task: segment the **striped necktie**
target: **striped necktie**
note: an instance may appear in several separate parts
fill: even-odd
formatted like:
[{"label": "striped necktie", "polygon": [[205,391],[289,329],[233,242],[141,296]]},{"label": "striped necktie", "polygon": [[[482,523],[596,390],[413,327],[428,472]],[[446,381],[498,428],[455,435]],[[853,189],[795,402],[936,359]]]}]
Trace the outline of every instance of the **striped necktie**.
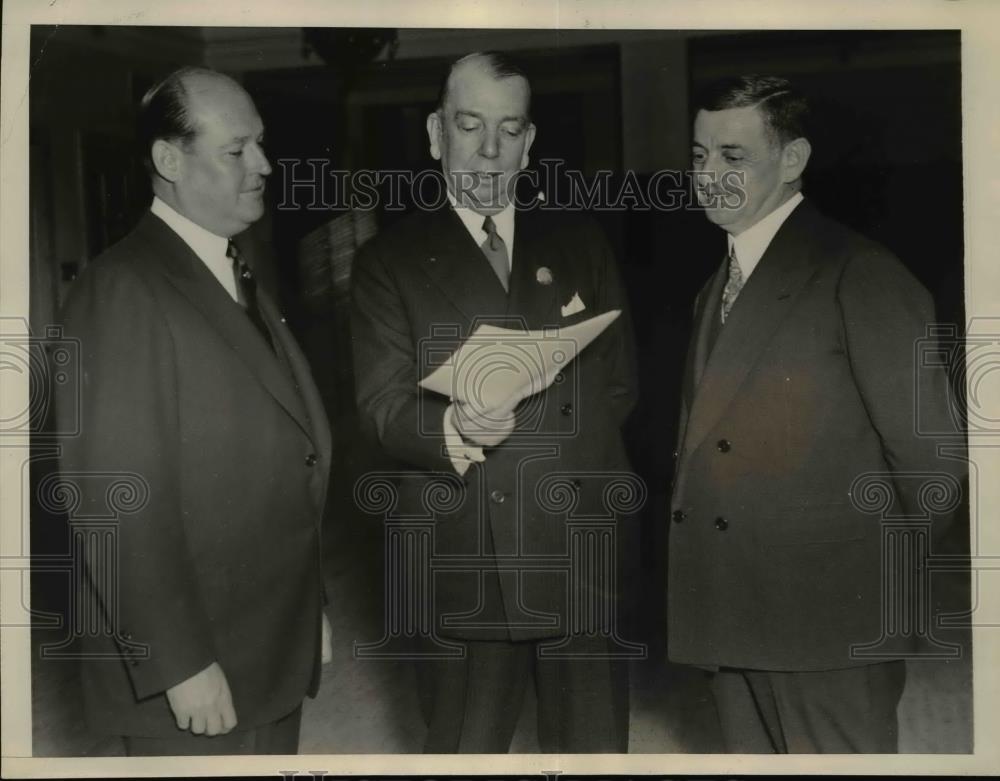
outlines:
[{"label": "striped necktie", "polygon": [[505,243],[498,233],[492,217],[486,216],[481,229],[486,233],[487,237],[480,246],[501,283],[505,292],[509,291],[509,284],[510,266],[507,248]]},{"label": "striped necktie", "polygon": [[728,278],[722,294],[721,318],[721,322],[725,323],[730,312],[745,283],[741,267],[737,259],[734,246],[730,251],[728,258]]},{"label": "striped necktie", "polygon": [[237,301],[243,307],[251,321],[264,338],[270,348],[274,349],[273,340],[260,311],[257,299],[257,290],[256,281],[251,269],[242,258],[237,246],[230,239],[226,254],[232,261],[237,293]]}]

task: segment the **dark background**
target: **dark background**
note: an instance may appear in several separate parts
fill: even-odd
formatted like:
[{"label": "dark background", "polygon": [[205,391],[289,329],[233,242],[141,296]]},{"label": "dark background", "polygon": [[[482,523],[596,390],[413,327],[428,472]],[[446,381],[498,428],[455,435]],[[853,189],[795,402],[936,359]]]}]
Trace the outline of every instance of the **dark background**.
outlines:
[{"label": "dark background", "polygon": [[[960,41],[958,31],[676,31],[404,30],[71,27],[33,28],[30,103],[31,324],[35,334],[54,321],[72,280],[95,255],[129,231],[152,197],[133,145],[134,106],[147,87],[178,65],[204,64],[232,74],[250,90],[267,129],[266,150],[275,168],[268,186],[269,215],[241,238],[264,283],[276,293],[310,358],[337,432],[328,536],[339,549],[372,555],[370,589],[380,589],[379,551],[365,547],[380,530],[365,528],[350,499],[354,478],[380,462],[378,454],[356,435],[344,287],[312,288],[302,239],[321,232],[340,211],[276,208],[282,197],[282,159],[324,159],[331,169],[421,170],[438,166],[429,156],[424,125],[448,62],[465,53],[486,48],[510,49],[524,64],[533,84],[533,119],[538,129],[532,160],[557,159],[589,176],[610,169],[613,193],[627,170],[644,183],[657,169],[685,170],[689,161],[690,95],[715,78],[740,73],[767,73],[790,77],[813,99],[813,154],[805,179],[805,193],[826,212],[891,248],[935,296],[940,321],[964,324]],[[640,403],[625,432],[635,468],[651,489],[646,511],[621,550],[629,633],[661,649],[666,518],[680,379],[694,295],[723,257],[725,236],[697,211],[614,210],[597,212],[620,261],[631,301],[640,368]],[[31,528],[33,553],[65,553],[65,524],[35,508]],[[66,591],[61,580],[40,574],[33,580],[34,605],[59,610]],[[401,215],[380,209],[373,216],[381,229]],[[32,475],[35,481],[51,467],[43,460]]]}]

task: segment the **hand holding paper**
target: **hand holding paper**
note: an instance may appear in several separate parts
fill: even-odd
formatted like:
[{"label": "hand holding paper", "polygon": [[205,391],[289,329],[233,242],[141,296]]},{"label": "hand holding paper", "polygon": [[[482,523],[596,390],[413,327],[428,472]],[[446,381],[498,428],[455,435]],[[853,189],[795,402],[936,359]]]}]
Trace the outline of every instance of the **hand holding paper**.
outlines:
[{"label": "hand holding paper", "polygon": [[496,410],[483,410],[468,402],[456,402],[454,406],[453,422],[463,439],[483,447],[495,447],[502,443],[513,431],[516,420],[514,408],[520,400],[519,398]]},{"label": "hand holding paper", "polygon": [[490,419],[483,436],[490,436],[490,425],[498,433],[503,430],[508,411],[512,417],[514,407],[523,399],[548,388],[560,372],[619,316],[621,310],[612,310],[569,327],[527,331],[482,325],[442,364],[418,383],[422,387],[445,395],[462,404],[456,406],[456,418],[460,418],[463,412],[468,413],[469,422],[485,417]]}]

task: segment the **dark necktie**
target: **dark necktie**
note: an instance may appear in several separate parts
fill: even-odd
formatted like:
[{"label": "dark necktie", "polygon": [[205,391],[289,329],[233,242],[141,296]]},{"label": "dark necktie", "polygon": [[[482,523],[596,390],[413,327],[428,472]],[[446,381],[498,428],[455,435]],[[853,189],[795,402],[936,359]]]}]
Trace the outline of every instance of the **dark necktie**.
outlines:
[{"label": "dark necktie", "polygon": [[743,287],[745,282],[743,274],[735,253],[735,246],[730,250],[729,257],[729,271],[727,281],[722,294],[721,323],[725,322],[737,298]]},{"label": "dark necktie", "polygon": [[509,258],[505,243],[498,233],[492,217],[486,216],[481,229],[488,235],[480,246],[501,283],[505,291],[508,291],[508,285],[510,270]]},{"label": "dark necktie", "polygon": [[242,258],[235,244],[230,240],[227,249],[227,256],[231,258],[233,263],[233,272],[235,277],[238,303],[243,307],[251,321],[264,338],[270,348],[274,349],[272,338],[258,307],[256,282],[251,270]]}]

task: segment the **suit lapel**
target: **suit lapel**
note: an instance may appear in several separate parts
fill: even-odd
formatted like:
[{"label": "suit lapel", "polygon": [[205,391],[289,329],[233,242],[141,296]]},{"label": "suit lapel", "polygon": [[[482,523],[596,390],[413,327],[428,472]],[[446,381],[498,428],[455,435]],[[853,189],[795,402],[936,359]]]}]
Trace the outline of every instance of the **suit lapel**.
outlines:
[{"label": "suit lapel", "polygon": [[[535,212],[523,211],[517,213],[516,221],[512,270],[509,287],[508,313],[513,316],[522,316],[526,318],[528,328],[540,328],[544,326],[558,326],[561,320],[556,309],[558,282],[563,275],[559,273],[558,265],[561,258],[554,253],[547,250],[544,233],[541,229]],[[549,268],[551,282],[543,285],[538,279],[538,272],[542,267]]]},{"label": "suit lapel", "polygon": [[692,340],[692,348],[689,352],[690,358],[689,376],[691,383],[689,390],[689,401],[693,398],[704,374],[714,343],[713,337],[718,327],[722,292],[726,282],[728,273],[728,265],[724,262],[719,269],[712,277],[698,301],[695,314],[696,331]]},{"label": "suit lapel", "polygon": [[315,384],[307,359],[280,315],[276,307],[264,290],[258,289],[258,301],[262,315],[274,339],[286,358],[297,388],[296,398],[300,399],[304,407],[305,417],[312,425],[307,431],[317,449],[322,464],[331,464],[332,446],[330,427],[323,403]]},{"label": "suit lapel", "polygon": [[[704,369],[696,386],[686,430],[685,452],[694,452],[731,402],[783,319],[787,316],[803,288],[816,269],[817,261],[805,249],[809,244],[809,235],[814,213],[810,206],[803,202],[789,216],[777,233],[741,292],[717,338],[713,349],[705,358]],[[703,311],[700,331],[707,334],[712,312]],[[725,280],[725,273],[721,271],[714,281],[713,288]]]},{"label": "suit lapel", "polygon": [[470,322],[502,318],[507,310],[507,295],[488,260],[452,209],[446,208],[431,213],[427,223],[426,254],[422,261],[422,269],[454,306],[466,316]]},{"label": "suit lapel", "polygon": [[[240,306],[233,301],[204,264],[183,240],[153,214],[146,214],[138,229],[146,235],[152,252],[159,260],[156,267],[190,302],[217,332],[223,340],[242,360],[249,370],[312,440],[314,434],[297,388],[275,353],[271,350]],[[272,306],[265,317],[272,334],[281,333],[280,322]]]}]

